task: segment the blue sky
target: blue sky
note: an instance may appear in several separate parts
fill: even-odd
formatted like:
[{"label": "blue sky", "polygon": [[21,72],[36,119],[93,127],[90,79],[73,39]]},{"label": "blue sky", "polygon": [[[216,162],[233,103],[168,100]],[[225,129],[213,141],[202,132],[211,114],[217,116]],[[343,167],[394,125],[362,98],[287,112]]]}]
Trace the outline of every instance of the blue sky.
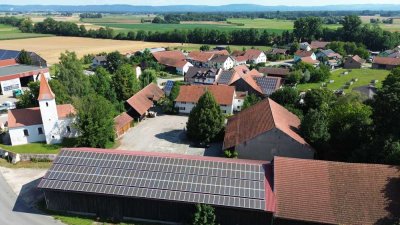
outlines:
[{"label": "blue sky", "polygon": [[[142,5],[175,5],[190,4],[213,5],[235,4],[244,3],[248,3],[264,5],[285,5],[296,6],[300,5],[305,6],[330,5],[347,4],[377,4],[377,0],[309,0],[305,1],[293,0],[255,0],[251,1],[245,0],[218,0],[220,1],[212,0],[193,1],[187,0],[153,0],[149,1],[137,0],[56,0],[58,1],[50,0],[0,0],[0,4],[28,5],[34,4],[49,5],[47,4],[58,5],[80,5],[103,4],[119,4]],[[378,4],[396,4],[396,0],[380,0]]]}]

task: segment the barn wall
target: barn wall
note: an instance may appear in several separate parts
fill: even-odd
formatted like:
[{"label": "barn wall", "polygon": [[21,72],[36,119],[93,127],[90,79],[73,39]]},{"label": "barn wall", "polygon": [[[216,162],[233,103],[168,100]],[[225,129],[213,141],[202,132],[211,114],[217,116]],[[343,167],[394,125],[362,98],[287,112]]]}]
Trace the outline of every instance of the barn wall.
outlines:
[{"label": "barn wall", "polygon": [[[125,217],[164,221],[183,223],[190,221],[195,209],[194,204],[163,201],[135,198],[130,198],[111,196],[78,193],[57,191],[45,190],[45,195],[47,207],[52,210],[94,214],[103,218],[114,218],[121,219]],[[271,221],[271,214],[266,212],[260,211],[243,210],[221,207],[215,207],[218,222],[222,225],[269,225]]]}]

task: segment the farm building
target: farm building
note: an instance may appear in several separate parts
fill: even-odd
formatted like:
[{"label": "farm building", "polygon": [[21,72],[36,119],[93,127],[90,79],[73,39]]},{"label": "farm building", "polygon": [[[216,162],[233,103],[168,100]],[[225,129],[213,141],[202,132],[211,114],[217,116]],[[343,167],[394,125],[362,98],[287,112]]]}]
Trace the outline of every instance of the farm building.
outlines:
[{"label": "farm building", "polygon": [[191,67],[185,75],[184,80],[184,81],[189,83],[192,84],[214,84],[215,82],[218,78],[222,71],[221,69],[208,68],[202,67]]},{"label": "farm building", "polygon": [[252,49],[248,49],[250,50],[242,51],[236,51],[232,53],[232,54],[236,61],[236,65],[251,64],[266,63],[267,59],[267,58],[264,52],[260,50]]},{"label": "farm building", "polygon": [[272,160],[274,156],[280,156],[302,158],[310,159],[314,158],[314,151],[308,143],[297,133],[300,125],[300,119],[280,105],[268,98],[255,105],[248,108],[233,116],[228,119],[223,145],[223,149],[228,149],[238,151],[238,157],[244,159],[267,160]]},{"label": "farm building", "polygon": [[184,223],[190,221],[195,209],[194,205],[198,203],[210,204],[214,207],[218,223],[222,225],[265,225],[270,223],[275,204],[271,187],[272,169],[270,162],[206,157],[134,151],[107,150],[80,148],[76,149],[62,149],[52,165],[37,187],[44,191],[47,208],[52,210],[82,213],[97,216],[103,218],[113,218],[117,220],[129,218],[135,218],[156,221]]},{"label": "farm building", "polygon": [[176,50],[174,51],[161,51],[152,53],[157,62],[165,66],[173,72],[176,72],[177,74],[184,75],[192,65],[190,62],[186,61],[185,57],[181,51]]},{"label": "farm building", "polygon": [[284,79],[289,75],[290,71],[289,69],[283,68],[265,67],[263,67],[259,69],[259,72],[262,73],[267,76],[278,77]]},{"label": "farm building", "polygon": [[121,113],[121,114],[114,118],[115,127],[116,137],[119,138],[123,135],[131,128],[133,120],[134,119],[125,112]]},{"label": "farm building", "polygon": [[130,98],[126,101],[128,108],[129,108],[127,112],[130,116],[139,120],[144,118],[148,113],[150,109],[154,107],[154,103],[158,101],[164,96],[164,92],[156,85],[158,84],[151,83]]},{"label": "farm building", "polygon": [[[22,51],[10,50],[0,49],[0,62],[1,60],[14,59],[17,63],[21,63],[19,60],[21,52]],[[47,67],[47,61],[37,54],[33,52],[27,52],[27,53],[31,60],[33,65],[40,67]]]},{"label": "farm building", "polygon": [[357,55],[356,55],[352,57],[349,57],[345,60],[343,68],[344,67],[346,69],[359,69],[361,68],[363,63],[365,63],[365,60],[361,58]]},{"label": "farm building", "polygon": [[400,58],[379,57],[375,57],[373,60],[372,64],[372,68],[377,69],[385,69],[390,70],[395,68],[399,66],[400,66]]},{"label": "farm building", "polygon": [[332,42],[316,41],[312,41],[310,45],[312,49],[318,50],[316,49],[324,49],[328,46],[327,45],[331,43]]}]

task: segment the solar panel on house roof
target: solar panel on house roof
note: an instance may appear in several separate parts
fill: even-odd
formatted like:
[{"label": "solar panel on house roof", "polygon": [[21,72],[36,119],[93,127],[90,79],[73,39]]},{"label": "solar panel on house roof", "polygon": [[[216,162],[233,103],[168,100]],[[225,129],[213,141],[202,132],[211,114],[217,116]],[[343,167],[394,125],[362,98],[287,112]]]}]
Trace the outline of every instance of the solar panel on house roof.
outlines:
[{"label": "solar panel on house roof", "polygon": [[219,79],[218,80],[218,84],[225,84],[229,85],[229,84],[232,79],[232,77],[234,73],[234,71],[223,71],[220,75]]},{"label": "solar panel on house roof", "polygon": [[172,90],[174,83],[174,81],[168,80],[165,85],[164,87],[164,91],[168,93]]},{"label": "solar panel on house roof", "polygon": [[253,163],[233,162],[170,157],[150,155],[128,154],[114,154],[106,152],[99,152],[76,150],[62,150],[47,173],[41,181],[38,187],[46,189],[52,189],[78,192],[99,193],[103,194],[157,199],[197,203],[202,203],[232,207],[265,210],[266,205],[265,178],[264,166],[261,162]]},{"label": "solar panel on house roof", "polygon": [[264,94],[269,95],[273,93],[276,90],[278,79],[270,77],[256,77],[255,79],[257,84],[259,85],[262,90]]},{"label": "solar panel on house roof", "polygon": [[21,51],[8,50],[0,49],[0,60],[10,59],[14,59],[17,58],[20,52]]}]

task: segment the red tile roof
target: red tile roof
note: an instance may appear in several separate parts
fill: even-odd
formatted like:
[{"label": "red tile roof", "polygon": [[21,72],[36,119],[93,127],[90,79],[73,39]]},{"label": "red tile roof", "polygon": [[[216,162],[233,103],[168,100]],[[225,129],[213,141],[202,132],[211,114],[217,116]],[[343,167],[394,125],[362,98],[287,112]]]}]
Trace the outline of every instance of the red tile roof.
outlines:
[{"label": "red tile roof", "polygon": [[216,53],[214,52],[195,51],[194,51],[193,51],[188,54],[188,58],[194,61],[204,62],[208,62],[211,58],[213,58]]},{"label": "red tile roof", "polygon": [[305,63],[314,64],[319,63],[319,61],[317,60],[315,60],[310,57],[303,57],[302,56],[301,61]]},{"label": "red tile roof", "polygon": [[182,68],[187,62],[184,55],[181,51],[177,50],[173,51],[164,51],[156,52],[152,53],[154,57],[159,63],[164,65],[173,67],[178,68]]},{"label": "red tile roof", "polygon": [[115,126],[116,130],[118,130],[125,126],[127,124],[132,122],[133,120],[134,119],[125,112],[122,113],[116,117],[114,118]]},{"label": "red tile roof", "polygon": [[290,71],[289,69],[281,68],[267,67],[263,67],[259,69],[259,73],[260,72],[266,75],[270,76],[274,76],[284,77],[288,75]]},{"label": "red tile roof", "polygon": [[263,94],[263,92],[259,86],[258,85],[254,78],[257,77],[262,77],[262,75],[256,70],[254,69],[243,75],[242,76],[241,78],[256,91],[260,93],[261,94]]},{"label": "red tile roof", "polygon": [[311,44],[310,43],[312,49],[324,49],[329,43],[330,45],[330,42],[316,41],[312,41]]},{"label": "red tile roof", "polygon": [[314,54],[313,53],[312,51],[307,51],[299,50],[295,52],[295,55],[301,57],[310,57]]},{"label": "red tile roof", "polygon": [[353,60],[360,63],[364,63],[365,61],[365,60],[361,58],[357,55],[356,55],[352,57]]},{"label": "red tile roof", "polygon": [[276,217],[294,220],[328,224],[393,224],[384,219],[397,218],[398,220],[400,213],[400,167],[394,166],[371,164],[358,164],[313,160],[298,159],[292,158],[274,157],[274,190],[277,202],[275,215]]},{"label": "red tile roof", "polygon": [[6,59],[4,60],[0,60],[0,67],[8,66],[12,65],[16,65],[17,63],[15,59]]},{"label": "red tile roof", "polygon": [[249,72],[250,71],[248,67],[245,65],[240,65],[233,68],[233,70],[234,70],[241,76]]},{"label": "red tile roof", "polygon": [[378,64],[385,65],[389,65],[396,66],[400,65],[400,58],[396,58],[382,57],[375,57],[373,61],[373,63]]},{"label": "red tile roof", "polygon": [[153,106],[153,101],[157,101],[161,99],[160,98],[164,96],[164,92],[156,85],[158,84],[151,83],[127,100],[127,102],[138,114],[143,115]]},{"label": "red tile roof", "polygon": [[197,103],[200,98],[207,90],[211,92],[211,93],[214,97],[216,101],[219,105],[232,105],[235,91],[235,88],[230,86],[222,85],[184,85],[186,86],[181,86],[180,89],[178,97],[176,98],[176,102],[184,102]]},{"label": "red tile roof", "polygon": [[243,62],[243,61],[254,60],[258,58],[263,52],[263,51],[255,49],[251,49],[244,51],[236,51],[231,54],[235,57],[236,61]]},{"label": "red tile roof", "polygon": [[44,100],[50,100],[55,99],[55,95],[52,91],[48,82],[44,74],[41,74],[40,77],[40,86],[38,99],[39,101]]},{"label": "red tile roof", "polygon": [[282,106],[268,98],[253,106],[248,108],[229,118],[225,133],[224,144],[225,149],[233,147],[244,142],[252,139],[259,135],[276,128],[287,134],[289,136],[296,141],[304,145],[308,145],[306,142],[294,129],[298,129],[300,125],[300,120],[298,117],[287,110]]},{"label": "red tile roof", "polygon": [[[33,107],[35,108],[18,109],[10,110],[8,113],[8,126],[9,128],[13,128],[25,126],[37,125],[42,124],[42,119],[39,107]],[[74,108],[71,104],[66,104],[62,105],[57,105],[57,109],[58,117],[59,119],[63,119],[75,114],[76,112]]]}]

